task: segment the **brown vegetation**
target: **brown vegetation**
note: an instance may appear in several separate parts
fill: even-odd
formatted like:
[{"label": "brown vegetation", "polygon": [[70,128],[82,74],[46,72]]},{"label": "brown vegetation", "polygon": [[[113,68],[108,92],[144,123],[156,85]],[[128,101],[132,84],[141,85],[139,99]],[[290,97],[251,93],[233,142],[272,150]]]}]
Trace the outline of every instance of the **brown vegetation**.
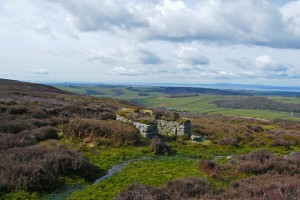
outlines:
[{"label": "brown vegetation", "polygon": [[162,155],[171,153],[170,148],[163,140],[164,139],[156,137],[152,139],[151,147],[151,151],[154,152],[155,155]]},{"label": "brown vegetation", "polygon": [[138,130],[131,124],[125,123],[120,121],[110,120],[99,120],[91,119],[77,118],[71,120],[66,126],[65,124],[64,132],[67,138],[77,138],[84,139],[89,142],[97,142],[98,139],[105,138],[112,141],[115,146],[126,145],[138,145],[140,140],[140,135]]},{"label": "brown vegetation", "polygon": [[55,144],[51,146],[41,145],[37,145],[20,148],[12,148],[6,151],[0,152],[0,191],[7,191],[15,189],[21,189],[37,191],[53,189],[57,185],[59,176],[63,175],[76,174],[85,178],[91,178],[91,176],[94,172],[94,168],[90,165],[85,157],[80,153],[70,150],[63,146]]},{"label": "brown vegetation", "polygon": [[[64,125],[68,123],[71,118],[98,119],[102,126],[103,132],[111,131],[102,135],[123,144],[134,144],[138,142],[136,129],[126,124],[112,121],[102,121],[109,119],[115,119],[115,113],[119,108],[131,105],[116,100],[112,100],[89,97],[77,95],[62,91],[50,86],[13,81],[0,79],[0,192],[18,189],[23,189],[32,191],[51,190],[55,188],[59,184],[58,177],[63,176],[76,175],[81,176],[87,179],[92,179],[92,174],[101,172],[97,168],[93,167],[82,154],[50,141],[49,139],[59,139],[58,133]],[[38,143],[44,141],[42,145]]]}]

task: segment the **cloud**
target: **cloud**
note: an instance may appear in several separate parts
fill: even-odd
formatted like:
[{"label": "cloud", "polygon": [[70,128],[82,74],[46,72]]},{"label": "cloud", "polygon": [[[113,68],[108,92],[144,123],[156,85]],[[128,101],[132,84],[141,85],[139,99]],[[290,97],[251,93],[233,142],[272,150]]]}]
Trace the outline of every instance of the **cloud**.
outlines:
[{"label": "cloud", "polygon": [[167,0],[161,1],[140,1],[134,0],[123,2],[116,0],[77,0],[69,1],[47,0],[59,4],[70,13],[69,21],[82,32],[112,31],[123,38],[126,35],[131,35],[142,40],[163,40],[176,42],[197,41],[208,43],[223,45],[241,44],[250,45],[266,46],[274,48],[300,48],[300,18],[298,10],[300,10],[300,1],[291,1],[280,7],[265,0],[250,0],[246,1],[226,0],[178,1]]},{"label": "cloud", "polygon": [[235,58],[226,58],[226,61],[235,66],[242,69],[250,69],[251,67],[251,63],[245,58],[233,59]]},{"label": "cloud", "polygon": [[116,67],[111,70],[111,74],[116,75],[132,76],[136,76],[147,75],[147,74],[144,70],[138,69],[131,69],[123,67]]},{"label": "cloud", "polygon": [[260,56],[255,59],[255,63],[254,63],[257,68],[266,71],[279,72],[283,72],[288,70],[289,68],[288,66],[280,63],[276,60],[272,59],[272,57],[268,55],[263,55],[261,56]]},{"label": "cloud", "polygon": [[115,0],[78,0],[68,1],[52,0],[48,0],[51,2],[55,2],[59,4],[69,12],[72,16],[70,20],[80,31],[85,32],[104,30],[113,30],[114,28],[125,29],[129,29],[146,26],[147,22],[142,15],[138,15],[138,11],[132,3],[129,9],[123,2]]},{"label": "cloud", "polygon": [[34,74],[39,75],[48,75],[52,72],[46,70],[42,68],[37,68],[39,69],[30,69],[29,71]]},{"label": "cloud", "polygon": [[176,61],[179,67],[184,68],[197,69],[199,68],[194,66],[204,65],[209,65],[209,59],[204,56],[200,50],[191,46],[180,46],[176,53],[177,61]]},{"label": "cloud", "polygon": [[150,50],[146,49],[145,47],[141,47],[134,45],[126,45],[109,51],[105,50],[101,50],[97,52],[92,52],[88,59],[91,61],[99,61],[104,63],[119,64],[129,63],[130,64],[138,64],[153,65],[157,65],[163,63],[163,59],[158,55]]},{"label": "cloud", "polygon": [[9,73],[1,73],[0,71],[0,76],[2,77],[10,75]]}]

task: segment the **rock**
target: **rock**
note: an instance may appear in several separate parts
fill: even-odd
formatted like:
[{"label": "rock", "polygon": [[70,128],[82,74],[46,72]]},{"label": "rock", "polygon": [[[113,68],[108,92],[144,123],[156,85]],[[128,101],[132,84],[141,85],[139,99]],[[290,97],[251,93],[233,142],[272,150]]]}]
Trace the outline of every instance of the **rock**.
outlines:
[{"label": "rock", "polygon": [[143,136],[147,138],[151,138],[159,133],[159,134],[163,135],[172,136],[178,136],[189,135],[191,132],[191,124],[190,120],[187,120],[182,123],[184,124],[180,124],[176,121],[155,120],[150,124],[145,124],[140,122],[136,122],[125,118],[117,114],[116,119],[117,120],[123,121],[129,123],[133,123],[135,127],[139,129],[141,134]]},{"label": "rock", "polygon": [[192,142],[199,142],[203,139],[202,138],[201,136],[191,135],[191,138]]}]

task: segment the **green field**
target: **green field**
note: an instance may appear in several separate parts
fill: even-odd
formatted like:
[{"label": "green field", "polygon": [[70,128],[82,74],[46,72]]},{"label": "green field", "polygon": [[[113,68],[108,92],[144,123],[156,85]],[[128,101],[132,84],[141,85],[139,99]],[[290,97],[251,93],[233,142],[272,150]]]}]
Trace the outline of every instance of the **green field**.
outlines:
[{"label": "green field", "polygon": [[274,97],[268,97],[269,99],[279,102],[283,103],[287,103],[300,104],[300,97],[284,97],[276,96]]},{"label": "green field", "polygon": [[259,118],[270,120],[279,119],[296,120],[300,120],[299,118],[293,117],[290,116],[290,113],[286,112],[273,111],[267,110],[240,109],[224,108],[218,108],[213,102],[221,99],[226,98],[226,96],[214,95],[202,95],[194,97],[171,98],[163,96],[159,97],[154,97],[134,100],[143,105],[154,107],[162,107],[167,109],[172,110],[187,112],[199,114],[216,114],[234,116],[239,116]]},{"label": "green field", "polygon": [[[165,108],[165,109],[183,112],[188,112],[194,114],[211,114],[233,116],[238,116],[256,118],[271,120],[278,119],[287,120],[300,121],[300,118],[292,115],[288,112],[269,110],[240,109],[226,108],[219,107],[213,102],[227,98],[230,96],[224,95],[198,94],[200,96],[185,97],[181,97],[171,98],[168,94],[161,92],[157,92],[153,91],[151,87],[136,87],[114,86],[60,86],[57,88],[64,90],[75,93],[82,94],[88,94],[89,89],[100,93],[92,96],[99,97],[105,97],[118,99],[125,100],[145,106],[160,108]],[[267,96],[271,100],[283,103],[287,103],[300,104],[300,97],[295,97]],[[138,93],[145,92],[149,96],[142,96]]]}]

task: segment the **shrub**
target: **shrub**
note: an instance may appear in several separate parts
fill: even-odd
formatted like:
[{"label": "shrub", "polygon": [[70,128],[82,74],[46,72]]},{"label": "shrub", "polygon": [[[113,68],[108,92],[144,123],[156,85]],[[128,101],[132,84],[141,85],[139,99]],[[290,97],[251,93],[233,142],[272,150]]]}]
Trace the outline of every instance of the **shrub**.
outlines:
[{"label": "shrub", "polygon": [[118,146],[123,145],[138,145],[140,141],[140,136],[139,132],[133,125],[118,121],[112,120],[97,120],[91,119],[77,118],[72,120],[65,126],[64,131],[65,135],[69,138],[82,138],[80,139],[89,138],[96,138],[100,137],[101,138],[105,137],[114,140],[114,145]]},{"label": "shrub", "polygon": [[58,139],[57,131],[53,127],[48,126],[44,127],[43,127],[35,129],[28,131],[24,131],[18,134],[26,135],[30,135],[34,136],[34,138],[38,141],[42,141],[50,139]]},{"label": "shrub", "polygon": [[22,120],[18,120],[12,121],[14,120],[10,120],[6,121],[3,121],[0,125],[0,132],[9,133],[15,134],[25,130],[29,130],[33,128],[33,126],[25,120],[21,121]]},{"label": "shrub", "polygon": [[200,197],[205,194],[210,192],[211,191],[211,187],[210,185],[205,179],[201,178],[185,178],[181,179],[175,180],[169,182],[163,186],[161,187],[169,193],[172,198],[178,200],[190,198],[195,198]]},{"label": "shrub", "polygon": [[220,145],[224,145],[237,146],[238,145],[238,141],[236,139],[230,138],[222,138],[222,139],[218,141],[219,146]]},{"label": "shrub", "polygon": [[246,179],[232,183],[230,186],[218,199],[253,199],[255,200],[266,199],[293,200],[300,199],[300,176],[293,176],[271,175],[266,175],[256,176]]},{"label": "shrub", "polygon": [[86,158],[80,153],[70,150],[63,146],[54,144],[53,146],[37,145],[20,148],[13,148],[1,153],[0,154],[0,169],[1,191],[7,191],[15,189],[22,189],[36,191],[53,189],[58,182],[58,176],[75,174],[89,179],[94,172],[95,174],[95,168],[89,164]]},{"label": "shrub", "polygon": [[246,128],[247,126],[247,130],[248,129],[255,132],[259,133],[264,131],[264,129],[260,126],[247,125]]},{"label": "shrub", "polygon": [[232,159],[231,162],[236,167],[239,172],[258,174],[270,173],[275,174],[281,174],[292,175],[300,173],[300,157],[298,154],[294,154],[284,157],[276,157],[272,155],[272,154],[265,150],[259,150],[259,151],[251,153],[247,155],[241,156],[240,157],[236,159]]},{"label": "shrub", "polygon": [[[0,186],[0,191],[8,191],[16,189],[23,189],[33,191],[47,190],[48,189],[54,188],[57,179],[54,174],[53,174],[47,170],[42,166],[34,163],[30,164],[18,163],[17,165],[13,165],[13,164],[9,162],[0,164],[1,169],[0,171],[0,175],[2,179]],[[4,172],[3,167],[5,170]]]},{"label": "shrub", "polygon": [[279,139],[274,140],[270,145],[270,146],[276,147],[279,146],[282,146],[288,149],[290,149],[290,143],[285,140]]},{"label": "shrub", "polygon": [[7,111],[7,108],[2,106],[0,106],[0,113],[3,113]]},{"label": "shrub", "polygon": [[124,190],[115,197],[114,196],[114,200],[169,200],[171,199],[168,193],[158,188],[151,187],[146,185],[136,184],[132,185],[131,185],[126,189]]},{"label": "shrub", "polygon": [[15,147],[23,147],[32,145],[36,144],[36,141],[34,136],[32,135],[11,134],[6,134],[0,133],[0,152],[6,149],[12,148]]},{"label": "shrub", "polygon": [[21,115],[26,113],[27,112],[27,108],[25,107],[12,107],[9,111],[10,114],[15,115]]},{"label": "shrub", "polygon": [[221,173],[218,166],[212,161],[211,160],[203,159],[205,160],[200,160],[199,164],[198,162],[198,167],[200,171],[201,172],[207,174],[209,177],[218,178],[220,177]]},{"label": "shrub", "polygon": [[170,147],[166,145],[166,143],[160,138],[156,137],[152,139],[151,147],[151,151],[154,152],[155,155],[164,155],[166,153],[170,153]]}]

